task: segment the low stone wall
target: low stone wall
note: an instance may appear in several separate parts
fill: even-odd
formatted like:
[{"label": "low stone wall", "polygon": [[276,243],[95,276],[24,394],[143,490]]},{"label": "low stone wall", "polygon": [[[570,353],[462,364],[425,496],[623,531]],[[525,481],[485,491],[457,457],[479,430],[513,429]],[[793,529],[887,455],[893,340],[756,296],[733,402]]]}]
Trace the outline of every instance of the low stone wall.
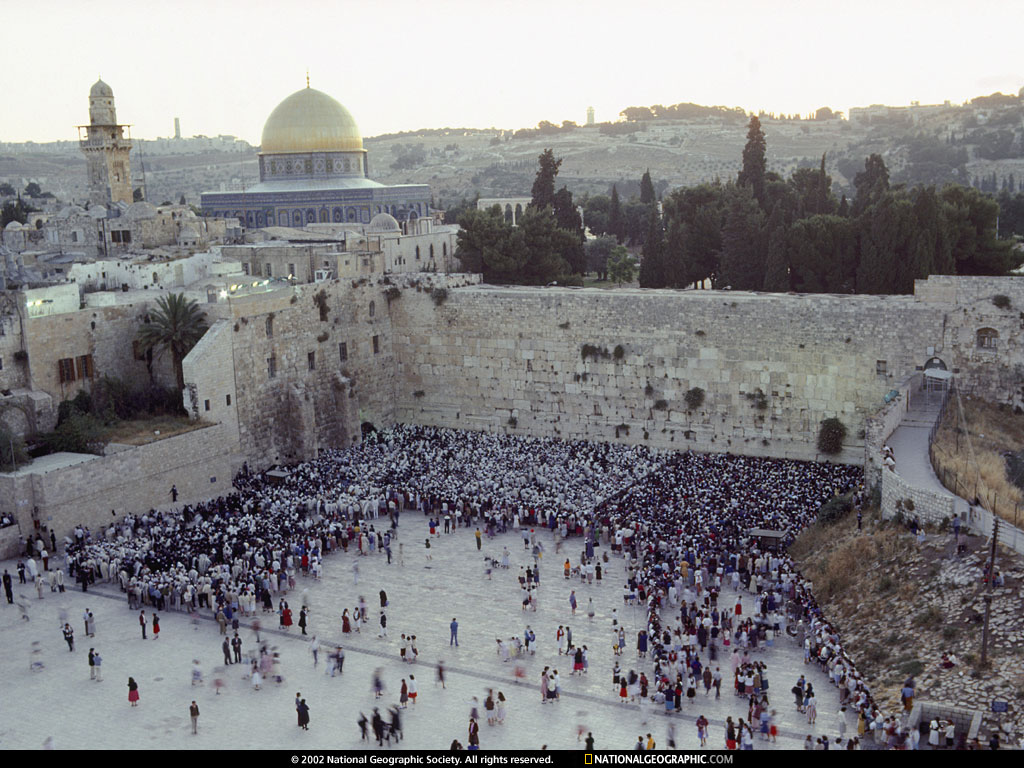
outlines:
[{"label": "low stone wall", "polygon": [[882,447],[901,423],[909,409],[912,396],[921,386],[924,374],[914,373],[902,380],[895,388],[899,393],[898,397],[888,403],[876,413],[866,419],[865,424],[864,467],[867,484],[873,486],[881,482],[883,466]]},{"label": "low stone wall", "polygon": [[0,528],[0,559],[12,559],[16,557],[20,554],[19,543],[20,545],[21,530],[18,524]]},{"label": "low stone wall", "polygon": [[913,707],[907,725],[911,729],[922,729],[922,744],[927,744],[927,737],[928,725],[932,719],[944,720],[953,723],[957,741],[961,734],[965,734],[968,743],[977,737],[980,729],[983,714],[979,711],[937,702],[923,701],[916,701]]},{"label": "low stone wall", "polygon": [[935,492],[919,488],[906,481],[897,472],[887,469],[882,472],[881,487],[881,509],[883,518],[888,519],[892,518],[898,510],[897,503],[911,498],[915,507],[912,512],[903,511],[906,515],[915,516],[923,523],[940,524],[954,515],[955,498],[951,494]]},{"label": "low stone wall", "polygon": [[0,510],[13,513],[24,531],[34,530],[34,520],[55,531],[62,538],[78,523],[97,530],[130,512],[141,512],[170,502],[171,485],[178,487],[179,503],[203,500],[232,491],[231,483],[237,460],[225,447],[231,445],[226,425],[218,424],[144,445],[128,448],[109,455],[91,457],[79,463],[34,473],[31,466],[17,473],[0,474]]}]

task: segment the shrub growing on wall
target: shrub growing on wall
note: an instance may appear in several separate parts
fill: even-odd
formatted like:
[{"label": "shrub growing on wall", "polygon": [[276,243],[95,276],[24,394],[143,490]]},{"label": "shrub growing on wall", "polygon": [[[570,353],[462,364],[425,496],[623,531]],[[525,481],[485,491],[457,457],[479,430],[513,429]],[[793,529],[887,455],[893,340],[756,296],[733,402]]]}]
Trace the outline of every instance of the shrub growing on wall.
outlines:
[{"label": "shrub growing on wall", "polygon": [[840,453],[842,449],[843,440],[845,439],[847,431],[845,426],[838,418],[832,417],[822,421],[819,431],[817,443],[819,451],[828,455],[832,455]]},{"label": "shrub growing on wall", "polygon": [[687,391],[685,395],[685,400],[688,410],[694,410],[698,408],[704,403],[705,397],[705,391],[697,386]]}]

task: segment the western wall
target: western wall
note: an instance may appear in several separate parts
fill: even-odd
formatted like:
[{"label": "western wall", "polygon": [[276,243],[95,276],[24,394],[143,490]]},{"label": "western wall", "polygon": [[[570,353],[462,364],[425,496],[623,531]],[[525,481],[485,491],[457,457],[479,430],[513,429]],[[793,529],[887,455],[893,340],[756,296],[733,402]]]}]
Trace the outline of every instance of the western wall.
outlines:
[{"label": "western wall", "polygon": [[[836,415],[849,429],[843,452],[836,460],[864,464],[864,421],[905,376],[930,365],[944,365],[957,374],[963,388],[1003,402],[1021,401],[1024,278],[934,278],[919,282],[914,296],[864,296],[761,294],[733,292],[497,288],[482,286],[454,291],[440,308],[422,300],[395,303],[394,316],[397,367],[396,420],[472,429],[504,430],[577,439],[644,442],[655,447],[817,459],[816,437],[821,420]],[[687,408],[685,393],[696,386],[707,393],[700,407]],[[977,331],[994,329],[992,347],[978,347]],[[1012,305],[1006,310],[991,303],[994,295],[1008,295]]]},{"label": "western wall", "polygon": [[[169,485],[176,483],[185,501],[223,493],[244,461],[255,469],[296,462],[359,440],[365,422],[379,428],[401,422],[564,438],[644,443],[663,450],[696,450],[820,460],[815,441],[821,420],[836,415],[848,429],[842,453],[829,459],[877,467],[877,450],[894,418],[882,417],[885,396],[927,365],[952,370],[962,391],[1020,406],[1024,392],[1024,278],[934,277],[917,282],[913,296],[859,296],[502,287],[479,285],[479,275],[412,273],[294,285],[231,299],[184,362],[186,408],[195,419],[217,426],[172,438],[176,447],[145,471],[121,455],[47,472],[30,505],[14,509],[26,531],[34,519],[101,525],[117,513],[169,503]],[[0,475],[0,496],[13,501],[28,485]],[[703,403],[689,408],[685,393],[694,387],[705,391]],[[124,337],[123,354],[130,354],[130,338]],[[164,450],[144,445],[146,455]]]}]

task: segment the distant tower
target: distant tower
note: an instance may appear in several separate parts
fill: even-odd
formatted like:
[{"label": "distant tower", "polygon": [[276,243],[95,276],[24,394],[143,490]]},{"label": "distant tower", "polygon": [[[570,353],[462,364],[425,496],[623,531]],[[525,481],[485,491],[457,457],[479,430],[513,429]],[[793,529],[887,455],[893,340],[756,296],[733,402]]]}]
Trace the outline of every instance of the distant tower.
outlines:
[{"label": "distant tower", "polygon": [[595,124],[595,116],[594,109],[592,106],[587,108],[587,118],[586,123],[589,127]]},{"label": "distant tower", "polygon": [[132,143],[125,130],[131,126],[117,124],[112,88],[100,79],[90,89],[89,104],[90,125],[79,127],[80,148],[87,161],[89,203],[107,205],[113,202],[133,203],[133,193],[130,175],[130,154]]},{"label": "distant tower", "polygon": [[174,117],[174,137],[177,141],[177,139],[181,139],[180,126],[180,121],[178,117]]}]

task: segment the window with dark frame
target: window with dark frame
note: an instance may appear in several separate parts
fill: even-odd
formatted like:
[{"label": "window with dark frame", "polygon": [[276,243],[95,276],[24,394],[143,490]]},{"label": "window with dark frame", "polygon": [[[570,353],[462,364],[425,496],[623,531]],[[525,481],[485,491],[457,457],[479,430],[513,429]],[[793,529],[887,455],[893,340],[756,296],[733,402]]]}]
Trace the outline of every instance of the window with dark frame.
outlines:
[{"label": "window with dark frame", "polygon": [[58,360],[59,383],[70,383],[75,381],[75,363],[73,358],[66,358]]}]

